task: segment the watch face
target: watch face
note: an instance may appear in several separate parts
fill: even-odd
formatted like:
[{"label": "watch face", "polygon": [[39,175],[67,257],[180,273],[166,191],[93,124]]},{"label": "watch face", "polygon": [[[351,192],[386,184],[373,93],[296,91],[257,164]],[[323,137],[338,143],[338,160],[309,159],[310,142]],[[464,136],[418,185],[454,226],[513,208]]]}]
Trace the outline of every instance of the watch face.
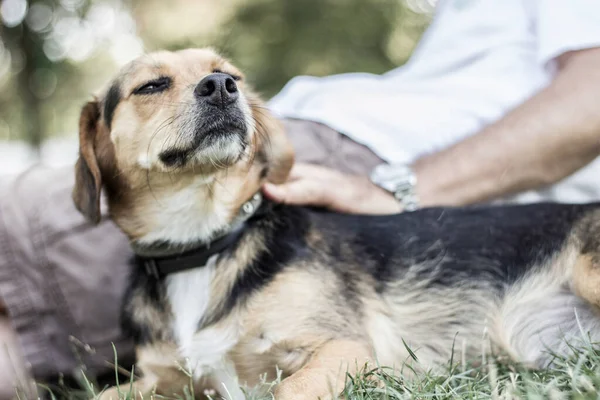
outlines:
[{"label": "watch face", "polygon": [[400,185],[410,184],[414,184],[414,177],[409,167],[403,164],[390,165],[384,164],[376,167],[371,175],[371,179],[374,183],[391,192],[395,192]]}]

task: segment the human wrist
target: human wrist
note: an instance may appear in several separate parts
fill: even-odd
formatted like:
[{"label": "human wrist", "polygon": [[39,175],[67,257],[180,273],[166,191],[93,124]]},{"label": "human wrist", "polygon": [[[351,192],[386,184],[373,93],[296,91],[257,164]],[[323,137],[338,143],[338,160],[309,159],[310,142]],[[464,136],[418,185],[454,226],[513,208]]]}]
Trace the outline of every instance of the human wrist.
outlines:
[{"label": "human wrist", "polygon": [[369,180],[369,184],[373,186],[373,191],[378,194],[375,197],[375,205],[370,207],[378,214],[384,215],[400,213],[406,211],[403,206],[403,204],[396,199],[393,194],[386,190],[375,184]]}]

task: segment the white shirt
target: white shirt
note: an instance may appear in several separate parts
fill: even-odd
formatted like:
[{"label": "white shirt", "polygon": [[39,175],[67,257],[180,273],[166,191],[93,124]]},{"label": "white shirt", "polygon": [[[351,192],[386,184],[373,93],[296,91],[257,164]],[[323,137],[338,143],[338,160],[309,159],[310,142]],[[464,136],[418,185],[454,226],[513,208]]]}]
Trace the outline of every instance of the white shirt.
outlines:
[{"label": "white shirt", "polygon": [[[600,0],[440,0],[433,21],[407,64],[382,75],[361,73],[345,74],[321,78],[305,76],[294,78],[270,102],[270,107],[278,116],[303,119],[321,122],[364,144],[387,162],[410,163],[422,155],[437,151],[479,131],[485,126],[497,120],[550,82],[555,72],[555,58],[567,51],[600,46]],[[600,198],[600,179],[597,174],[595,192],[577,190],[571,194],[566,188],[549,195],[549,191],[538,192],[526,200],[586,201]]]}]

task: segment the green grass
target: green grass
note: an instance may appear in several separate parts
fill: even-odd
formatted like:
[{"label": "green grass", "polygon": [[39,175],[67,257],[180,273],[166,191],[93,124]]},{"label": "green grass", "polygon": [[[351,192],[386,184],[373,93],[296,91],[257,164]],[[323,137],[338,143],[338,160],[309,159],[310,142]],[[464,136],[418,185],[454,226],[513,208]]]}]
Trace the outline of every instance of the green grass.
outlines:
[{"label": "green grass", "polygon": [[[516,365],[501,364],[494,360],[479,360],[479,366],[449,364],[443,373],[426,373],[418,374],[410,380],[403,379],[399,371],[384,367],[365,369],[355,376],[348,376],[343,397],[349,400],[388,399],[547,399],[555,400],[568,399],[600,399],[600,346],[590,344],[583,348],[572,348],[572,356],[568,358],[556,357],[551,368],[540,370],[532,370]],[[99,391],[97,386],[86,380],[84,391],[70,391],[59,388],[53,390],[53,398],[73,400],[93,398]],[[260,387],[244,390],[250,400],[272,399],[272,395],[263,393],[273,388],[275,382],[264,382]],[[122,399],[133,398],[124,392]],[[183,400],[189,400],[194,397],[187,395]],[[155,399],[165,399],[156,395]]]}]

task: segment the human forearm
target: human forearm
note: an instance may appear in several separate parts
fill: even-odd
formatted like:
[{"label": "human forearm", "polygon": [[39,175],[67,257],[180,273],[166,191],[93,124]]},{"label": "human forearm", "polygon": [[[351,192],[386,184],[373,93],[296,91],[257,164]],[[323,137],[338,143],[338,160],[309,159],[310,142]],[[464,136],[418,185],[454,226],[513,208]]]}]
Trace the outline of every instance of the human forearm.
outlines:
[{"label": "human forearm", "polygon": [[418,180],[417,192],[422,206],[437,205],[459,205],[483,201],[529,189],[538,188],[554,183],[571,174],[591,161],[600,153],[600,107],[597,102],[600,91],[600,48],[571,54],[563,60],[562,68],[554,81],[546,88],[498,121],[477,134],[443,151],[420,158],[414,165]]}]

